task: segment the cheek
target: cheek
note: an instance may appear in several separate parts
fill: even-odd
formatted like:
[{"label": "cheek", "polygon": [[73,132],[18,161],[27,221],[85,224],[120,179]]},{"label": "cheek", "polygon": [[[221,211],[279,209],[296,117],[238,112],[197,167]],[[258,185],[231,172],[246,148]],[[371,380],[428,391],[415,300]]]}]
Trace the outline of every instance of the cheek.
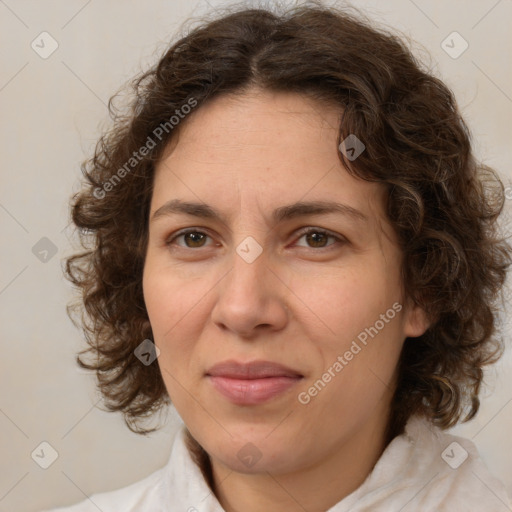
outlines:
[{"label": "cheek", "polygon": [[[322,365],[311,377],[301,396],[302,403],[308,400],[311,417],[326,417],[326,428],[336,432],[340,424],[355,424],[382,407],[390,400],[393,389],[393,380],[402,345],[400,326],[400,314],[390,305],[382,309],[376,304],[371,304],[371,310],[366,303],[353,302],[348,304],[343,314],[338,316],[338,328],[336,337],[331,337],[329,342],[324,339],[316,338],[316,349],[321,352]],[[386,311],[390,311],[387,317],[388,323],[380,319],[380,314],[386,315]],[[359,310],[365,306],[364,314]]]},{"label": "cheek", "polygon": [[169,287],[166,279],[158,278],[157,272],[153,272],[151,268],[146,268],[143,277],[143,286],[144,300],[152,328],[155,338],[160,338],[162,334],[165,330],[168,323],[167,316],[170,311],[174,310],[172,303],[173,290]]},{"label": "cheek", "polygon": [[183,280],[167,269],[148,266],[144,274],[143,283],[144,296],[155,344],[160,351],[158,362],[169,394],[179,392],[179,382],[183,381],[189,373],[199,338],[203,323],[201,319],[204,312],[204,303],[201,299],[205,297],[208,289],[204,282],[197,278]]},{"label": "cheek", "polygon": [[205,294],[205,287],[199,278],[190,278],[184,279],[180,278],[177,272],[171,269],[151,264],[151,259],[146,265],[143,280],[144,299],[155,337],[165,338],[175,331],[180,329],[186,322],[187,318],[192,314],[195,306]]},{"label": "cheek", "polygon": [[181,352],[172,350],[172,340],[177,340],[176,333],[179,329],[179,320],[183,315],[184,302],[181,296],[177,294],[177,287],[175,282],[163,273],[156,271],[149,265],[145,270],[143,281],[144,300],[152,329],[155,344],[160,351],[158,362],[161,368],[163,377],[168,388],[169,374],[173,374],[177,363],[175,354],[184,354]]},{"label": "cheek", "polygon": [[379,315],[386,312],[398,297],[395,290],[381,272],[372,272],[365,268],[341,269],[338,274],[333,274],[309,278],[299,277],[291,287],[304,304],[300,308],[305,314],[312,315],[312,322],[310,326],[317,335],[326,336],[326,339],[333,340],[350,340],[357,336],[364,329],[372,325],[379,319]]},{"label": "cheek", "polygon": [[306,305],[316,314],[310,316],[311,320],[308,324],[309,338],[314,341],[315,349],[322,361],[324,370],[331,369],[337,376],[331,392],[344,394],[348,391],[362,393],[379,394],[384,386],[391,381],[399,356],[402,344],[400,290],[392,275],[388,274],[376,263],[373,267],[373,271],[361,269],[343,273],[328,280],[318,280],[316,284],[323,283],[322,287],[313,287],[312,283],[305,283],[301,293],[308,298]]}]

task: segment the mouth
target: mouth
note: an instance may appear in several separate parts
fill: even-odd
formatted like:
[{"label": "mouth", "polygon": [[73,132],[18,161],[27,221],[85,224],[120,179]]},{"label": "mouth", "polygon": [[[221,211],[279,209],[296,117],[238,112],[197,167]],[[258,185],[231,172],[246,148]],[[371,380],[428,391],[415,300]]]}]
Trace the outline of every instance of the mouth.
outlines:
[{"label": "mouth", "polygon": [[230,360],[215,365],[207,371],[206,375],[216,391],[233,403],[239,405],[257,405],[268,401],[284,393],[305,377],[297,371],[280,364],[268,361],[255,361],[248,363],[240,363],[236,361]]}]

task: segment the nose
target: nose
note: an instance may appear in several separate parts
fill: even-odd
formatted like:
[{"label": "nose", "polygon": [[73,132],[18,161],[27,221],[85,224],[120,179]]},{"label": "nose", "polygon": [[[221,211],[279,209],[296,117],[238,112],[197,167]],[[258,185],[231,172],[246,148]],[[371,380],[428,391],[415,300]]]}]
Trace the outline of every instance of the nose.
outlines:
[{"label": "nose", "polygon": [[286,292],[287,288],[280,278],[279,272],[270,267],[264,251],[255,261],[249,263],[234,251],[232,268],[219,283],[216,289],[217,296],[215,305],[212,311],[212,321],[224,331],[230,331],[241,337],[248,338],[253,338],[265,331],[277,331],[284,328],[288,321],[288,309],[285,303]]}]

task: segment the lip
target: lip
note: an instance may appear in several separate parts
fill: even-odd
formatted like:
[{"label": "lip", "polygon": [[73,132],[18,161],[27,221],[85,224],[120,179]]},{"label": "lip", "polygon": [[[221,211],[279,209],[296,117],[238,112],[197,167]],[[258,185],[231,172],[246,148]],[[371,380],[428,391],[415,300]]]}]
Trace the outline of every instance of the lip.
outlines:
[{"label": "lip", "polygon": [[256,379],[274,377],[300,377],[304,376],[300,372],[278,363],[262,360],[258,360],[244,363],[233,360],[227,360],[213,366],[205,373],[210,376],[218,376],[235,379]]},{"label": "lip", "polygon": [[239,405],[254,405],[263,403],[282,394],[293,386],[304,377],[299,372],[278,363],[267,361],[254,361],[247,363],[240,363],[231,359],[215,365],[206,372],[207,377],[217,391],[232,402]]}]

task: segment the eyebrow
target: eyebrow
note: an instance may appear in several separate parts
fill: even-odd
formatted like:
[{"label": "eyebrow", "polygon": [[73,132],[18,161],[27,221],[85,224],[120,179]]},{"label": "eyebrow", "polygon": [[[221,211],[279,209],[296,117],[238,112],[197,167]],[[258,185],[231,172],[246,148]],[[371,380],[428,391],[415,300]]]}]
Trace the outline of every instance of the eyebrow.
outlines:
[{"label": "eyebrow", "polygon": [[[288,205],[282,206],[274,210],[272,217],[274,223],[278,223],[287,220],[309,215],[317,215],[333,213],[341,214],[351,218],[356,221],[361,222],[368,222],[368,217],[360,211],[348,205],[331,201],[313,201],[307,202],[301,201]],[[151,220],[164,216],[176,214],[184,214],[200,218],[219,220],[226,224],[224,216],[214,208],[207,204],[174,199],[167,202],[153,213]]]}]

